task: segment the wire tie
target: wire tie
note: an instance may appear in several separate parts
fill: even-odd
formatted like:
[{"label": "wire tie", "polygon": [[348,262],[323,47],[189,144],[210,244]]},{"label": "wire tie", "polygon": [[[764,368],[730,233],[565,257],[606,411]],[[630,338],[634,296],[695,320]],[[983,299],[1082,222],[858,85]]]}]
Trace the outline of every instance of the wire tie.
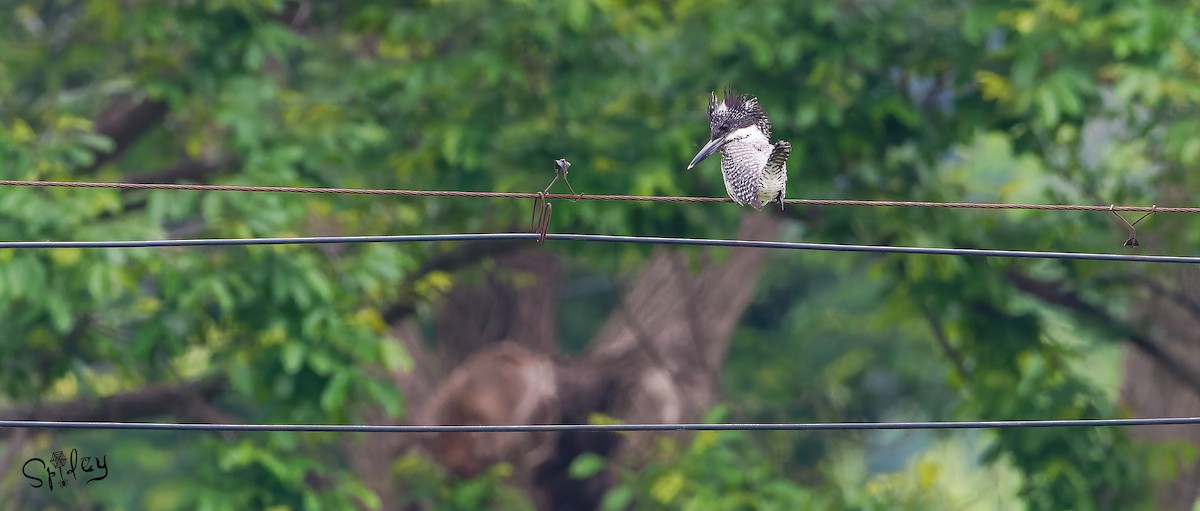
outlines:
[{"label": "wire tie", "polygon": [[542,211],[541,222],[537,231],[539,235],[537,243],[543,243],[546,238],[552,214],[552,204],[545,202],[544,207]]},{"label": "wire tie", "polygon": [[1115,210],[1115,205],[1110,204],[1110,208],[1109,211],[1124,223],[1129,229],[1129,238],[1124,242],[1123,246],[1128,247],[1140,247],[1137,237],[1136,227],[1135,226],[1143,220],[1156,212],[1157,205],[1152,205],[1151,211],[1147,212],[1133,222],[1131,223],[1118,213]]},{"label": "wire tie", "polygon": [[537,243],[543,243],[546,237],[552,212],[552,206],[546,199],[547,195],[545,191],[538,191],[534,199],[531,215],[531,231],[538,234]]},{"label": "wire tie", "polygon": [[532,232],[537,232],[540,223],[539,214],[539,210],[544,210],[544,206],[546,203],[544,191],[535,193],[535,195],[531,212],[531,221],[530,228]]},{"label": "wire tie", "polygon": [[552,206],[547,199],[550,190],[557,180],[561,176],[571,192],[574,202],[578,202],[584,194],[579,194],[574,191],[567,178],[568,170],[571,164],[566,158],[555,159],[555,175],[545,189],[537,193],[535,197],[531,214],[531,228],[538,236],[537,243],[544,243],[552,214]]},{"label": "wire tie", "polygon": [[[555,168],[556,172],[555,179],[556,180],[560,173],[572,195],[576,197],[572,200],[577,203],[583,195],[575,192],[569,182],[568,177],[568,171],[571,165],[569,161],[564,158],[555,160]],[[555,183],[552,179],[551,186]],[[545,189],[548,191],[550,187],[549,186]]]}]

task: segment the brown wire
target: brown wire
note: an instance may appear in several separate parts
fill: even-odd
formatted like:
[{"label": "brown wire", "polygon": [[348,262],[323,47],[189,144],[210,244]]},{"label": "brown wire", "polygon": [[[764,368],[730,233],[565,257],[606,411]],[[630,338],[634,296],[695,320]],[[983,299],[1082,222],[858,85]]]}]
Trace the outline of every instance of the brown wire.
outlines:
[{"label": "brown wire", "polygon": [[[730,203],[733,199],[711,197],[617,195],[593,194],[553,194],[534,192],[493,192],[424,190],[286,187],[229,185],[83,182],[0,180],[0,186],[98,188],[127,189],[215,191],[336,194],[382,195],[420,197],[455,197],[537,199],[548,200],[552,199],[694,203]],[[1077,211],[1126,211],[1168,213],[1200,213],[1200,207],[1166,207],[1050,204],[1020,204],[951,202],[863,200],[821,199],[786,199],[784,203],[794,205],[827,206],[955,208],[964,209],[1062,210]]]},{"label": "brown wire", "polygon": [[531,218],[531,231],[538,234],[537,243],[543,243],[547,235],[549,224],[552,214],[552,205],[546,199],[546,194],[542,192],[537,193],[533,203]]}]

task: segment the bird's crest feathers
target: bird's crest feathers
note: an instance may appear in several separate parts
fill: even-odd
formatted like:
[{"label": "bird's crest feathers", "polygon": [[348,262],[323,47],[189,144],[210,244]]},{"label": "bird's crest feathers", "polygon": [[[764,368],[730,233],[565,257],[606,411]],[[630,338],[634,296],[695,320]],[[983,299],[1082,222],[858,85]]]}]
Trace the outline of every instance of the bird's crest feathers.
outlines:
[{"label": "bird's crest feathers", "polygon": [[735,129],[752,125],[757,125],[767,137],[770,137],[770,123],[757,99],[753,96],[737,93],[730,87],[726,87],[723,92],[724,98],[719,101],[714,91],[711,95],[710,103],[708,111],[712,136],[715,138],[719,135]]}]

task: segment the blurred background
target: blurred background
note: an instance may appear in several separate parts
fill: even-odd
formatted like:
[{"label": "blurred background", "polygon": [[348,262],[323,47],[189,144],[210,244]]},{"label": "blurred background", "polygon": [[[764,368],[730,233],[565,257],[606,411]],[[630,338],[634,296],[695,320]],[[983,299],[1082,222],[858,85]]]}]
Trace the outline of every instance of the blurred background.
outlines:
[{"label": "blurred background", "polygon": [[[1200,4],[1189,2],[843,0],[814,2],[567,0],[556,1],[0,0],[0,179],[535,192],[549,184],[556,157],[571,160],[571,186],[582,193],[725,196],[716,158],[686,172],[686,164],[707,139],[708,94],[727,85],[757,96],[774,124],[774,138],[792,141],[788,198],[1193,206],[1200,158]],[[1200,415],[1200,274],[1185,265],[627,246],[554,241],[147,249],[0,250],[0,419],[271,423],[466,424],[1062,419]],[[0,430],[0,509],[903,510],[1193,510],[1199,505],[1198,428],[1164,427],[951,431],[429,435]],[[75,240],[500,232],[529,230],[529,200],[5,187],[0,193],[0,239]],[[556,201],[550,232],[761,239],[860,244],[1189,255],[1200,248],[1200,226],[1192,215],[1157,213],[1139,225],[1140,249],[1121,247],[1128,233],[1110,213],[796,206],[755,212],[735,205]],[[23,475],[24,461],[70,450],[107,459],[107,479],[48,491]]]}]

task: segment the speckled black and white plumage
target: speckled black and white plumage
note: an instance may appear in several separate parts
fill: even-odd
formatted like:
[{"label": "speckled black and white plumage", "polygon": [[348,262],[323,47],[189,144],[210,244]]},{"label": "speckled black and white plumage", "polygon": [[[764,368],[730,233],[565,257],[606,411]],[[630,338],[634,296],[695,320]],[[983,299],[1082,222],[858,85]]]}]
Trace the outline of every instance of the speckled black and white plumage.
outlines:
[{"label": "speckled black and white plumage", "polygon": [[786,185],[786,161],[792,149],[788,141],[770,142],[771,124],[755,97],[737,94],[726,88],[724,99],[720,100],[713,93],[709,107],[709,113],[711,141],[723,140],[720,150],[722,154],[721,167],[727,193],[737,204],[753,206],[756,210],[773,201],[778,202],[782,208]]}]

